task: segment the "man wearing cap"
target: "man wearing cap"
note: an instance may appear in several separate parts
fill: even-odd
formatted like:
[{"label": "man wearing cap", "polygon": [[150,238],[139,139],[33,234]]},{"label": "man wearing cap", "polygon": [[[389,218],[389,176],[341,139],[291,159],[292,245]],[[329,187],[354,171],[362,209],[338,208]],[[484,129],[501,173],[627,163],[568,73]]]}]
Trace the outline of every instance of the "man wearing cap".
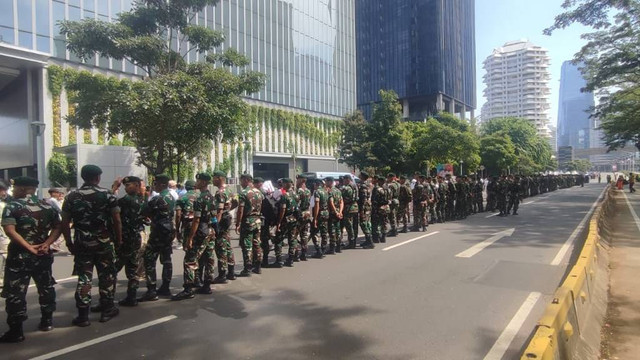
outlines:
[{"label": "man wearing cap", "polygon": [[448,191],[447,204],[447,220],[452,221],[456,220],[455,205],[456,200],[457,196],[457,187],[455,183],[451,177],[451,173],[446,175]]},{"label": "man wearing cap", "polygon": [[[170,285],[173,272],[172,263],[172,244],[175,233],[174,219],[175,211],[175,201],[168,188],[169,176],[165,174],[155,175],[154,188],[158,195],[149,200],[143,208],[143,214],[151,219],[151,230],[143,256],[147,291],[139,301],[154,301],[158,299],[158,295],[171,296]],[[157,290],[157,284],[156,263],[159,258],[163,266],[162,275],[162,286]]]},{"label": "man wearing cap", "polygon": [[372,191],[371,200],[373,209],[372,212],[372,235],[374,243],[386,242],[386,234],[389,212],[389,207],[390,199],[388,191],[384,188],[385,182],[385,177],[380,175],[376,177],[377,181]]},{"label": "man wearing cap", "polygon": [[205,259],[213,259],[213,252],[214,248],[218,261],[218,276],[214,279],[213,283],[225,283],[229,280],[235,280],[235,259],[230,237],[230,231],[232,219],[230,211],[237,207],[238,202],[231,190],[226,184],[226,173],[216,170],[213,174],[213,182],[217,189],[215,196],[217,227],[215,245],[213,249],[211,244],[209,244],[205,253]]},{"label": "man wearing cap", "polygon": [[345,175],[343,179],[342,196],[344,203],[342,226],[346,228],[348,240],[347,249],[355,249],[356,247],[359,208],[358,203],[358,190],[353,182],[351,175]]},{"label": "man wearing cap", "polygon": [[293,266],[295,254],[298,245],[295,235],[295,230],[297,222],[297,214],[299,210],[298,205],[298,200],[296,194],[292,189],[293,183],[292,179],[288,178],[282,179],[283,189],[283,193],[278,202],[278,219],[276,227],[276,236],[274,245],[275,263],[270,267],[278,268],[282,267],[282,250],[284,239],[287,238],[288,248],[288,257],[284,265],[289,267]]},{"label": "man wearing cap", "polygon": [[262,222],[261,216],[262,204],[264,197],[259,187],[261,183],[253,181],[251,174],[242,174],[240,180],[242,189],[239,195],[235,227],[236,233],[240,233],[240,243],[242,250],[244,267],[238,276],[245,277],[250,277],[253,269],[255,273],[261,273],[262,251],[260,244],[260,234]]},{"label": "man wearing cap", "polygon": [[398,233],[397,228],[397,217],[399,205],[399,196],[400,184],[396,180],[396,175],[393,173],[389,173],[387,176],[387,181],[386,186],[389,193],[390,198],[391,202],[389,208],[389,219],[390,229],[389,236],[397,236]]},{"label": "man wearing cap", "polygon": [[417,181],[414,187],[412,195],[413,201],[413,224],[412,231],[421,231],[425,224],[425,212],[423,200],[426,191],[423,183],[425,176],[420,174],[415,177],[417,177]]},{"label": "man wearing cap", "polygon": [[[190,179],[185,182],[185,193],[176,202],[175,210],[176,214],[175,220],[176,234],[176,238],[183,250],[184,248],[184,241],[189,238],[189,237],[194,216],[193,206],[196,199],[197,199],[198,193],[195,189],[196,181]],[[201,256],[198,268],[195,275],[195,281],[194,286],[199,289],[202,285],[202,281],[204,265]]]},{"label": "man wearing cap", "polygon": [[399,177],[400,181],[399,183],[400,187],[398,193],[398,200],[399,204],[397,214],[397,223],[403,225],[403,229],[399,232],[408,233],[409,210],[409,206],[412,201],[412,190],[406,176],[402,175]]},{"label": "man wearing cap", "polygon": [[[313,238],[316,251],[314,255],[315,258],[322,258],[325,253],[328,241],[329,229],[328,231],[329,211],[329,201],[330,195],[321,180],[316,181],[318,185],[314,195],[314,213],[313,220],[315,232],[320,233],[321,241],[319,246],[316,237]],[[326,181],[331,178],[327,178]]]},{"label": "man wearing cap", "polygon": [[137,270],[140,263],[139,251],[141,246],[141,237],[140,233],[144,227],[141,213],[143,201],[143,197],[140,195],[141,179],[134,176],[127,176],[120,181],[125,187],[126,194],[118,200],[118,204],[122,223],[122,245],[117,250],[116,274],[124,267],[126,276],[128,281],[126,298],[118,302],[122,306],[137,306],[137,299],[136,295],[139,283],[137,274]]},{"label": "man wearing cap", "polygon": [[10,241],[6,266],[7,272],[1,295],[6,301],[7,322],[10,330],[0,337],[0,343],[14,343],[23,341],[24,337],[22,325],[27,318],[26,295],[30,280],[32,277],[38,290],[40,307],[42,315],[39,330],[44,331],[49,331],[53,329],[52,314],[56,307],[55,281],[52,275],[53,257],[48,247],[61,235],[59,213],[48,203],[39,201],[34,195],[38,185],[38,180],[28,177],[19,177],[14,179],[14,199],[3,208],[1,224]]},{"label": "man wearing cap", "polygon": [[358,187],[358,197],[359,219],[360,227],[365,235],[365,241],[360,245],[364,248],[369,249],[373,249],[375,246],[372,241],[372,231],[371,216],[372,212],[371,193],[371,182],[369,179],[369,173],[362,171],[360,175],[361,182]]},{"label": "man wearing cap", "polygon": [[[193,289],[195,286],[196,272],[198,271],[200,260],[207,248],[209,242],[215,242],[215,231],[213,227],[216,225],[214,197],[211,193],[208,188],[212,178],[210,174],[206,173],[200,173],[196,175],[196,189],[200,191],[198,196],[193,205],[193,219],[188,237],[185,239],[183,247],[185,251],[183,262],[184,271],[183,272],[183,291],[173,296],[171,300],[179,300],[192,299],[195,295]],[[204,266],[204,279],[202,287],[197,291],[202,294],[212,294],[211,283],[213,280],[213,273],[214,259],[204,259],[202,262]]]},{"label": "man wearing cap", "polygon": [[341,191],[334,186],[334,177],[327,177],[325,180],[327,192],[329,195],[329,208],[330,214],[328,222],[329,238],[329,250],[325,253],[331,255],[341,252],[341,223],[344,204]]},{"label": "man wearing cap", "polygon": [[[116,258],[115,251],[122,243],[122,227],[119,208],[116,197],[107,189],[99,187],[102,171],[97,165],[84,165],[81,170],[81,177],[85,183],[80,187],[66,196],[62,209],[62,233],[65,239],[67,247],[74,256],[74,274],[78,274],[78,282],[75,296],[78,315],[72,322],[75,326],[84,327],[91,325],[88,318],[92,297],[91,291],[94,266],[98,274],[100,299],[99,305],[93,308],[95,312],[102,312],[100,322],[105,322],[118,315],[119,311],[114,302],[114,297],[116,282]],[[71,221],[74,225],[74,237],[72,242],[70,228]]]},{"label": "man wearing cap", "polygon": [[310,234],[311,216],[310,205],[312,193],[307,187],[307,177],[303,175],[298,175],[296,184],[297,190],[297,195],[300,212],[298,217],[297,226],[297,235],[299,236],[300,250],[300,260],[307,261],[307,255],[309,235]]},{"label": "man wearing cap", "polygon": [[438,176],[437,179],[438,184],[437,185],[437,191],[439,200],[436,206],[436,210],[438,221],[443,224],[446,220],[446,207],[448,200],[449,195],[448,194],[448,187],[444,180],[442,176]]}]

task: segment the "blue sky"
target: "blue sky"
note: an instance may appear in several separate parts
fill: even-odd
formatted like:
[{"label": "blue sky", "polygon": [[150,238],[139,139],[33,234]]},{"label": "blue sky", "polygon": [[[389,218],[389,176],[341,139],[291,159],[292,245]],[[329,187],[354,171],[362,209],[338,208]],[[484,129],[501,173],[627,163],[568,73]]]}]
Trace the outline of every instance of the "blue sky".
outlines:
[{"label": "blue sky", "polygon": [[485,101],[482,95],[484,84],[482,78],[485,74],[482,63],[486,57],[490,55],[495,48],[502,46],[506,42],[521,39],[527,39],[533,43],[548,49],[551,60],[551,79],[550,83],[551,91],[551,108],[550,112],[551,124],[555,125],[557,121],[559,86],[561,66],[564,61],[572,59],[574,54],[586,43],[579,36],[591,29],[579,25],[573,25],[566,29],[557,31],[551,36],[546,36],[542,34],[543,29],[551,25],[556,15],[562,12],[561,4],[563,0],[476,0],[476,35],[477,107],[476,114],[480,114],[480,110]]}]

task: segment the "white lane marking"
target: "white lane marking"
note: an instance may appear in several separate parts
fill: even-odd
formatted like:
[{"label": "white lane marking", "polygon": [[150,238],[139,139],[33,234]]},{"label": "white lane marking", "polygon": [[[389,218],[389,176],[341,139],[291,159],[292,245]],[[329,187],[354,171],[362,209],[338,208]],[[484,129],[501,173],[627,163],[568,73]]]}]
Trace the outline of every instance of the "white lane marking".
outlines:
[{"label": "white lane marking", "polygon": [[490,218],[498,215],[501,213],[497,212],[499,213],[495,213],[487,216],[484,218]]},{"label": "white lane marking", "polygon": [[[56,281],[57,284],[66,282],[73,281],[77,280],[77,276],[72,276],[74,277],[65,278],[57,280]],[[36,286],[35,284],[31,284],[30,286],[29,284],[29,288],[32,288]]]},{"label": "white lane marking", "polygon": [[623,190],[623,195],[627,204],[628,207],[633,217],[637,227],[640,231],[640,219],[637,214],[635,210],[632,206],[625,192]]},{"label": "white lane marking", "polygon": [[559,265],[571,246],[585,226],[591,215],[594,211],[597,205],[603,196],[607,188],[605,187],[602,191],[599,196],[592,205],[589,211],[585,215],[579,224],[574,230],[570,236],[561,247],[560,249],[550,264],[554,266],[558,266]]},{"label": "white lane marking", "polygon": [[523,203],[523,205],[526,205],[531,204],[537,202],[535,201],[531,201]]},{"label": "white lane marking", "polygon": [[511,228],[500,232],[493,234],[493,236],[482,242],[477,244],[466,250],[455,255],[456,257],[465,258],[469,258],[475,255],[487,247],[504,237],[512,236],[516,228]]},{"label": "white lane marking", "polygon": [[531,292],[527,298],[498,338],[490,350],[484,358],[484,360],[501,360],[508,349],[511,343],[534,307],[536,303],[541,296],[541,293],[537,292]]},{"label": "white lane marking", "polygon": [[393,245],[382,249],[382,251],[387,251],[406,244],[416,241],[420,239],[425,238],[430,236],[435,235],[439,233],[439,231],[434,231],[436,232],[429,233],[412,239]]},{"label": "white lane marking", "polygon": [[170,315],[162,318],[145,323],[129,328],[107,335],[59,350],[30,359],[33,360],[41,360],[50,359],[56,357],[103,342],[134,332],[178,318],[174,315]]}]

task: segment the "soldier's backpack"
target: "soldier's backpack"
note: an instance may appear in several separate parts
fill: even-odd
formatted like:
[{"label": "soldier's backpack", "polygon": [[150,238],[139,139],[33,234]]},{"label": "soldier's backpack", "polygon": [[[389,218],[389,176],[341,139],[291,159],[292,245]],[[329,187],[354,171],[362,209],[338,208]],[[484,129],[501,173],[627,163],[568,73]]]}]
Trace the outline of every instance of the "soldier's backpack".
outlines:
[{"label": "soldier's backpack", "polygon": [[276,226],[278,218],[278,214],[277,201],[270,195],[265,195],[262,204],[262,210],[261,208],[262,215],[265,219],[265,224],[272,226]]}]

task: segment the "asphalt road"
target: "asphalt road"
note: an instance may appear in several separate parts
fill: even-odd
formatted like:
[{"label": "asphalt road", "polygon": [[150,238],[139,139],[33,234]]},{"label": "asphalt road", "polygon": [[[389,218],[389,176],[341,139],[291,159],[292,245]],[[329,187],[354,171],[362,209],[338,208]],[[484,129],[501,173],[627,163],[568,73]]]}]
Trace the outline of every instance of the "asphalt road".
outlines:
[{"label": "asphalt road", "polygon": [[[573,239],[580,239],[580,226],[603,190],[605,184],[588,184],[583,188],[577,187],[526,199],[521,206],[520,215],[503,218],[484,213],[471,216],[467,220],[429,226],[428,233],[403,234],[371,250],[348,250],[338,255],[296,263],[294,268],[264,269],[262,275],[239,279],[229,284],[215,286],[213,296],[198,295],[195,299],[178,302],[166,300],[142,304],[135,308],[122,308],[120,316],[105,324],[99,323],[97,314],[93,314],[91,327],[81,329],[70,325],[76,312],[73,298],[74,280],[61,281],[57,288],[58,309],[54,317],[55,331],[38,333],[39,310],[35,288],[30,287],[28,298],[30,319],[25,323],[27,341],[20,344],[1,345],[0,358],[13,360],[37,357],[67,359],[149,358],[156,359],[258,359],[512,359],[517,358],[555,289],[561,281],[573,253]],[[53,267],[58,280],[71,277],[71,257],[57,256]],[[182,284],[182,251],[175,251],[173,291],[178,292]],[[126,280],[118,282],[117,298],[125,297]],[[242,259],[238,247],[235,259]],[[98,296],[94,286],[94,300]]]}]

